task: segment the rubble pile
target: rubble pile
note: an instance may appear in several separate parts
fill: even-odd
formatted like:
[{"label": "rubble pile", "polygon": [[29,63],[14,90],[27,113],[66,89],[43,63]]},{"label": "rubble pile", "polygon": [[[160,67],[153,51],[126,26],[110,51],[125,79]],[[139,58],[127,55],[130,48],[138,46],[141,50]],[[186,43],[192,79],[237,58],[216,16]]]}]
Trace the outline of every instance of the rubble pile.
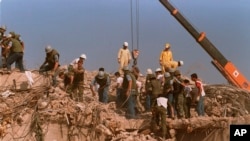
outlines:
[{"label": "rubble pile", "polygon": [[[68,94],[61,89],[61,84],[55,88],[48,86],[49,77],[39,74],[35,70],[30,74],[34,81],[29,80],[25,73],[14,72],[10,75],[0,75],[0,89],[0,136],[1,140],[30,141],[103,141],[107,140],[114,141],[157,141],[162,140],[159,135],[151,130],[150,125],[150,113],[139,113],[137,119],[125,119],[125,109],[117,108],[115,102],[115,92],[112,85],[110,88],[109,104],[103,104],[99,102],[97,97],[93,97],[89,89],[89,85],[92,79],[97,73],[94,71],[86,73],[84,97],[84,102],[77,102],[70,99]],[[173,120],[167,118],[168,133],[169,141],[182,140],[180,141],[190,140],[205,141],[214,140],[215,137],[228,140],[229,135],[228,130],[230,124],[239,124],[250,123],[250,118],[249,114],[250,106],[247,102],[250,96],[249,92],[229,86],[223,85],[207,85],[205,88],[206,92],[205,105],[205,109],[207,116],[203,117],[197,117],[193,108],[192,118],[188,119],[177,119]],[[114,77],[111,73],[112,83],[116,82]],[[145,81],[144,76],[140,80]]]}]

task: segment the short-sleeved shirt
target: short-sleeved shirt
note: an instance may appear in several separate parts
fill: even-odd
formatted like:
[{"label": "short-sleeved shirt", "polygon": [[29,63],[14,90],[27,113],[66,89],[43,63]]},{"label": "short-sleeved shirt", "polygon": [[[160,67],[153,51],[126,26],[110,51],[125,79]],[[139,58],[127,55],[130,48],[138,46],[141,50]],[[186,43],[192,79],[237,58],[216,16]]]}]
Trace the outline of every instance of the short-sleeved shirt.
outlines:
[{"label": "short-sleeved shirt", "polygon": [[117,88],[121,88],[123,80],[123,78],[122,77],[118,77],[116,80],[116,82],[119,87]]}]

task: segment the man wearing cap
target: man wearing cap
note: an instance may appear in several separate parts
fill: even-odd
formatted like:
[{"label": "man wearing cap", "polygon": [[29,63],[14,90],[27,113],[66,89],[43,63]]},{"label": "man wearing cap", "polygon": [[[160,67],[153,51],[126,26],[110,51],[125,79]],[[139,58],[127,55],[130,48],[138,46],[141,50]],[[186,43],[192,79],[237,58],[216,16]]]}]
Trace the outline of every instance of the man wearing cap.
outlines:
[{"label": "man wearing cap", "polygon": [[128,48],[128,43],[126,42],[123,43],[123,48],[120,48],[119,52],[118,50],[118,57],[119,69],[119,73],[122,74],[123,74],[122,68],[125,66],[129,66],[128,65],[130,62],[131,58],[131,54]]},{"label": "man wearing cap", "polygon": [[159,62],[162,67],[163,72],[169,71],[167,70],[171,68],[177,69],[176,68],[183,65],[184,64],[183,61],[174,61],[172,51],[170,49],[171,45],[168,43],[165,44],[165,49],[160,53]]},{"label": "man wearing cap", "polygon": [[126,116],[128,119],[132,119],[135,118],[136,99],[137,93],[136,79],[135,77],[130,71],[128,66],[124,66],[123,68],[124,76],[123,82],[122,84],[123,94],[126,98],[127,106],[127,111]]},{"label": "man wearing cap", "polygon": [[80,56],[72,61],[68,67],[68,71],[71,71],[74,67],[74,69],[77,68],[78,61],[81,60],[83,63],[84,65],[84,63],[87,58],[85,54],[81,54]]},{"label": "man wearing cap", "polygon": [[49,71],[51,71],[53,83],[53,84],[51,85],[56,86],[57,82],[56,84],[56,78],[59,68],[60,64],[59,66],[59,56],[60,56],[57,50],[54,49],[49,45],[45,47],[46,56],[45,60],[41,66],[40,67],[39,72],[41,73]]},{"label": "man wearing cap", "polygon": [[14,38],[13,39],[11,34],[9,34],[8,33],[7,38],[9,38],[9,41],[7,46],[6,49],[10,51],[9,55],[6,62],[7,69],[7,73],[11,73],[11,65],[15,62],[16,62],[18,67],[19,67],[20,71],[22,72],[26,71],[24,70],[23,61],[23,48],[21,44],[17,39]]},{"label": "man wearing cap", "polygon": [[98,91],[99,101],[100,102],[104,103],[108,103],[108,94],[109,88],[111,81],[109,75],[103,71],[99,69],[98,75],[95,76],[90,85],[90,86],[91,91],[94,97],[96,94],[93,87],[97,84],[99,85]]}]

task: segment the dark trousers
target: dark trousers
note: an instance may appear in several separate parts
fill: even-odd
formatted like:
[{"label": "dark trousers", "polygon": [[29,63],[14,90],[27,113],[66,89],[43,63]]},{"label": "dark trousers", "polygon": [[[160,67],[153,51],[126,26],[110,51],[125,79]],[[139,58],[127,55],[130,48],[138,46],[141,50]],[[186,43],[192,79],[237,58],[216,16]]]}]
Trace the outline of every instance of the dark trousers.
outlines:
[{"label": "dark trousers", "polygon": [[15,61],[16,63],[19,68],[21,72],[22,70],[22,72],[26,70],[24,70],[23,61],[23,53],[21,52],[12,52],[14,53],[10,53],[9,57],[7,59],[7,63],[6,61],[8,71],[12,70],[11,69],[11,66]]}]

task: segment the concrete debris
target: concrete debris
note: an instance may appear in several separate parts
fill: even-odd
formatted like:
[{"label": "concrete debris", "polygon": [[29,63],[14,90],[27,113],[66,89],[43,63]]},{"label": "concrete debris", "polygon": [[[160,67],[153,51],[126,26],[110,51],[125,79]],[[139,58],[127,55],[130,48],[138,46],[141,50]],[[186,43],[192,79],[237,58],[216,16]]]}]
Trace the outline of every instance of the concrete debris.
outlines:
[{"label": "concrete debris", "polygon": [[[206,93],[205,102],[206,117],[198,117],[193,107],[192,110],[192,118],[188,119],[173,119],[167,118],[168,139],[162,139],[160,136],[160,129],[157,131],[152,131],[150,123],[151,119],[151,113],[142,111],[138,112],[137,119],[125,119],[125,110],[122,108],[117,108],[115,102],[115,93],[114,86],[115,78],[111,73],[112,84],[110,88],[109,103],[105,104],[99,103],[97,97],[93,97],[90,91],[89,86],[91,80],[97,73],[98,71],[86,72],[84,96],[84,102],[77,102],[71,99],[67,93],[62,88],[62,83],[55,88],[51,87],[47,84],[50,79],[46,76],[41,75],[36,71],[32,71],[27,75],[32,78],[27,78],[25,73],[14,72],[9,75],[2,75],[0,85],[0,136],[3,141],[7,140],[48,141],[46,140],[57,141],[104,141],[108,140],[113,141],[163,141],[161,140],[174,141],[181,140],[205,141],[214,140],[215,135],[221,139],[229,140],[228,137],[229,125],[232,124],[250,124],[250,105],[248,101],[250,100],[250,93],[241,89],[225,85],[206,85],[205,88]],[[140,100],[144,105],[145,96],[141,94]],[[144,84],[145,79],[142,75],[139,80]],[[17,82],[14,87],[13,78]]]}]

